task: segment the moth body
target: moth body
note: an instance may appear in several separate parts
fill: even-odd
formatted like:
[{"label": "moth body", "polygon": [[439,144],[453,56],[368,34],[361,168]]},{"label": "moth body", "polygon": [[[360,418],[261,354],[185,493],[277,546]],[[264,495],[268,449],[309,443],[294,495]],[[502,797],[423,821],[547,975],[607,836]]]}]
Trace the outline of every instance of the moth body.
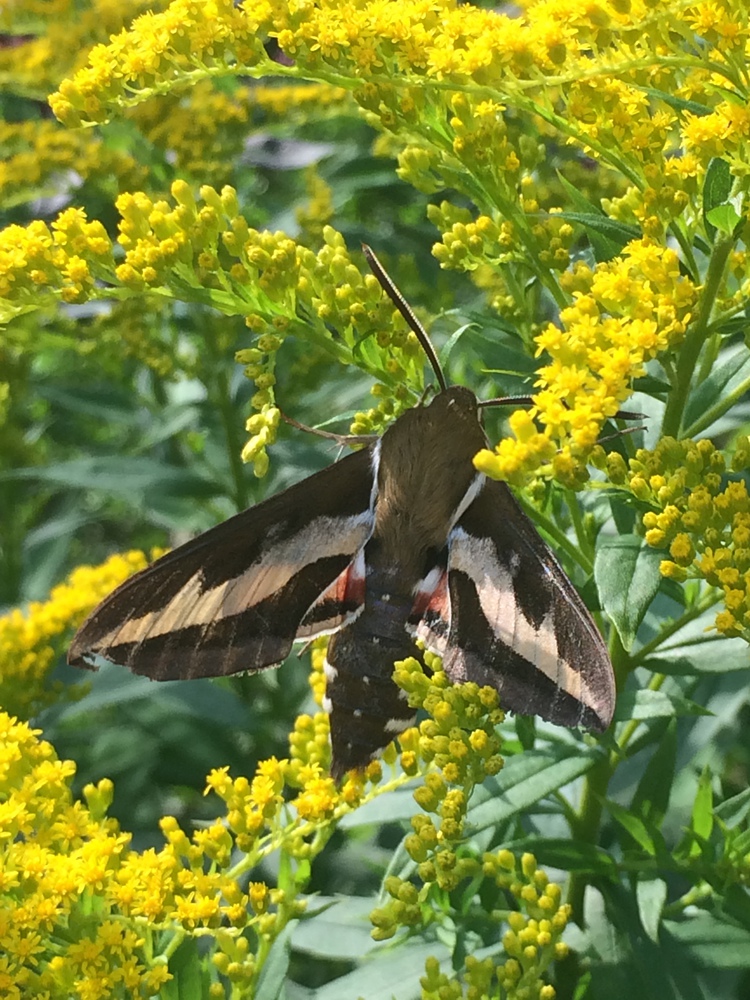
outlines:
[{"label": "moth body", "polygon": [[[358,581],[363,610],[331,638],[327,661],[337,672],[328,687],[335,778],[354,767],[363,767],[392,737],[414,723],[414,713],[392,679],[394,661],[419,655],[410,621],[425,594],[429,597],[446,572],[448,536],[457,512],[477,477],[471,458],[485,443],[475,395],[463,387],[454,387],[436,396],[430,405],[406,411],[386,432],[373,451],[373,531],[364,548],[365,577]],[[365,676],[368,690],[362,692]]]}]

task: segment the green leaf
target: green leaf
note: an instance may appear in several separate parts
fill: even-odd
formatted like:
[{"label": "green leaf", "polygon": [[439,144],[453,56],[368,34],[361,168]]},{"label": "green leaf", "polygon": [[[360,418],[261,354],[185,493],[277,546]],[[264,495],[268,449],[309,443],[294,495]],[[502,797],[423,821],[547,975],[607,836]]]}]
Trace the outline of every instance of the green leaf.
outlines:
[{"label": "green leaf", "polygon": [[709,162],[703,186],[702,200],[704,224],[707,232],[711,239],[715,238],[717,222],[709,217],[717,207],[725,205],[731,191],[732,183],[729,163],[721,158],[714,158]]},{"label": "green leaf", "polygon": [[559,168],[556,172],[558,178],[566,194],[577,211],[583,215],[592,216],[603,218],[607,217],[601,208],[593,203],[573,184],[566,178]]},{"label": "green leaf", "polygon": [[514,716],[515,729],[519,742],[525,751],[529,751],[533,750],[536,740],[536,717],[532,716],[519,715]]},{"label": "green leaf", "polygon": [[627,1000],[635,995],[641,1000],[706,1000],[680,949],[661,932],[659,944],[655,943],[644,931],[635,899],[622,885],[604,882],[601,889],[602,897],[593,892],[586,894],[586,932],[580,935],[582,942],[577,941],[575,933],[571,934],[571,945],[581,951],[588,951],[591,958],[591,1000]]},{"label": "green leaf", "polygon": [[713,715],[711,711],[681,696],[667,694],[666,692],[645,689],[634,692],[628,690],[618,697],[616,716],[617,721],[636,720],[643,720],[676,716],[684,716]]},{"label": "green leaf", "polygon": [[295,929],[292,940],[294,950],[319,958],[344,961],[357,961],[379,946],[371,936],[372,925],[368,916],[378,903],[371,897],[332,897],[316,896],[313,905],[322,907],[318,912],[302,918]]},{"label": "green leaf", "polygon": [[707,221],[719,231],[724,234],[731,236],[734,232],[738,225],[743,219],[732,204],[727,204],[716,207],[706,214]]},{"label": "green leaf", "polygon": [[467,814],[467,827],[472,833],[493,826],[498,826],[520,813],[527,813],[543,798],[589,771],[602,757],[602,752],[597,748],[585,748],[579,744],[562,748],[525,752],[507,760],[500,773],[477,788],[470,802]]},{"label": "green leaf", "polygon": [[170,707],[170,712],[217,723],[227,728],[250,729],[253,723],[253,712],[231,689],[206,679],[183,681],[167,681],[156,685],[148,678],[134,675],[124,668],[105,662],[89,681],[90,689],[83,698],[58,710],[57,718],[70,722],[82,715],[115,707],[138,712],[138,702],[146,701],[152,703],[159,701]]},{"label": "green leaf", "polygon": [[732,923],[722,921],[707,913],[700,913],[694,917],[680,922],[664,920],[664,925],[672,936],[682,944],[689,957],[705,968],[724,969],[741,969],[750,968],[750,930],[738,927]]},{"label": "green leaf", "polygon": [[699,676],[716,674],[723,675],[748,669],[748,646],[743,640],[734,641],[721,637],[714,640],[688,644],[682,647],[674,647],[658,655],[649,657],[642,665],[651,672],[674,676]]},{"label": "green leaf", "polygon": [[30,569],[24,574],[22,600],[46,600],[52,587],[56,585],[69,569],[71,548],[75,543],[75,533],[83,526],[94,520],[91,512],[81,510],[74,496],[60,499],[58,516],[51,517],[27,533],[23,546],[25,563]]},{"label": "green leaf", "polygon": [[750,813],[750,789],[749,787],[736,795],[716,805],[714,812],[715,817],[723,822],[728,828],[732,829],[745,821]]},{"label": "green leaf", "polygon": [[594,566],[594,575],[601,606],[615,626],[624,648],[629,651],[634,643],[638,629],[652,600],[658,591],[661,579],[659,566],[664,554],[647,545],[643,539],[636,535],[609,536],[600,534],[597,542]]},{"label": "green leaf", "polygon": [[668,808],[670,794],[674,778],[677,747],[675,719],[671,719],[644,772],[631,803],[631,811],[655,827],[660,827]]},{"label": "green leaf", "polygon": [[733,923],[738,923],[747,930],[750,930],[750,896],[745,887],[735,883],[729,886],[726,891],[721,910]]},{"label": "green leaf", "polygon": [[447,368],[449,359],[454,349],[467,331],[474,329],[475,324],[471,322],[463,324],[454,331],[439,353],[439,362],[444,371]]},{"label": "green leaf", "polygon": [[600,208],[589,201],[576,186],[570,183],[558,169],[557,175],[561,184],[577,214],[592,221],[592,225],[583,225],[594,252],[595,259],[600,262],[609,260],[616,256],[622,248],[622,243],[611,239],[597,231],[594,222],[607,218],[605,214]]},{"label": "green leaf", "polygon": [[[713,811],[713,798],[712,777],[710,769],[705,766],[699,780],[697,792],[693,805],[690,828],[698,837],[705,841],[709,840],[713,827],[714,820]],[[701,855],[701,848],[699,843],[693,841],[690,848],[690,856],[697,856]]]},{"label": "green leaf", "polygon": [[429,956],[436,956],[445,966],[445,971],[450,971],[450,957],[445,946],[438,942],[424,942],[414,938],[395,946],[381,945],[375,955],[354,971],[320,987],[316,992],[316,1000],[355,1000],[360,997],[366,1000],[417,1000],[421,994],[420,979],[424,974],[424,963]]},{"label": "green leaf", "polygon": [[284,983],[287,975],[290,960],[292,935],[297,924],[297,920],[292,920],[284,928],[274,941],[260,973],[254,1000],[280,1000],[283,996]]},{"label": "green leaf", "polygon": [[622,827],[641,847],[646,853],[655,857],[657,853],[657,846],[652,833],[641,819],[633,814],[627,809],[616,803],[608,801],[607,807],[611,815]]},{"label": "green leaf", "polygon": [[713,108],[699,102],[679,97],[672,93],[661,90],[657,88],[643,87],[643,92],[655,100],[661,100],[676,111],[680,112],[687,111],[694,115],[701,117],[705,116],[713,112]]},{"label": "green leaf", "polygon": [[646,374],[633,380],[633,390],[637,392],[642,392],[648,395],[656,397],[664,397],[671,389],[670,383],[651,374]]},{"label": "green leaf", "polygon": [[396,384],[394,378],[384,367],[384,355],[373,336],[369,334],[359,337],[352,348],[352,362],[365,372],[377,378],[385,384],[391,386]]},{"label": "green leaf", "polygon": [[219,493],[216,485],[187,469],[167,465],[162,461],[145,457],[121,456],[106,457],[89,457],[51,464],[46,466],[17,469],[0,474],[0,480],[27,480],[55,484],[63,487],[79,489],[94,489],[138,502],[151,491],[162,493],[169,491],[184,492],[196,497],[213,497]]},{"label": "green leaf", "polygon": [[609,853],[596,845],[566,838],[547,838],[530,836],[517,841],[510,842],[506,846],[514,852],[532,852],[540,864],[560,869],[564,871],[607,877],[617,877],[618,871],[617,864]]},{"label": "green leaf", "polygon": [[207,972],[203,969],[196,939],[187,936],[170,958],[168,968],[174,978],[161,988],[161,993],[166,1000],[208,1000],[209,992],[209,979]]},{"label": "green leaf", "polygon": [[604,215],[600,216],[578,212],[562,212],[555,216],[570,222],[581,224],[592,242],[594,237],[599,237],[606,241],[602,246],[609,244],[615,252],[610,254],[604,259],[610,259],[618,253],[630,242],[641,238],[642,234],[641,230],[636,226],[620,222]]},{"label": "green leaf", "polygon": [[124,386],[113,384],[98,384],[93,386],[56,384],[46,379],[38,379],[34,386],[35,393],[64,412],[92,417],[108,425],[116,424],[120,426],[137,426],[142,420],[143,416],[136,405],[132,391],[128,391]]},{"label": "green leaf", "polygon": [[707,377],[691,391],[686,407],[683,423],[685,436],[693,436],[696,432],[707,428],[711,422],[724,412],[725,406],[721,403],[728,395],[742,387],[750,378],[750,361],[746,347],[741,347],[731,352],[726,350],[715,363]]},{"label": "green leaf", "polygon": [[663,909],[667,896],[667,884],[661,879],[639,879],[636,884],[636,897],[640,918],[644,929],[652,941],[658,944],[660,923]]}]

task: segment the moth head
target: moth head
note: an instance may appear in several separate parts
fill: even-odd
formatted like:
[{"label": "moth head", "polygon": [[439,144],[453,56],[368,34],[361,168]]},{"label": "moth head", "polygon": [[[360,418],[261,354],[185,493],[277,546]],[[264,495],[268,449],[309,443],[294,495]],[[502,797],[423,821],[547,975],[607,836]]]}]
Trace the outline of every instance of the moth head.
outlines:
[{"label": "moth head", "polygon": [[469,421],[475,424],[480,421],[480,408],[476,395],[468,388],[456,385],[448,387],[442,392],[437,394],[430,405],[430,409],[447,412],[453,417]]}]

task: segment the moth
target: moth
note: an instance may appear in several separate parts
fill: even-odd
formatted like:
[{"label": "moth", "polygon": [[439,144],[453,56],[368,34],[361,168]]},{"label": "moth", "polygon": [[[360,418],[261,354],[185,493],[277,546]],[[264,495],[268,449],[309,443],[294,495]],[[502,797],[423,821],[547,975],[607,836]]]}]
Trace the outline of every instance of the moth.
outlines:
[{"label": "moth", "polygon": [[476,472],[471,458],[487,444],[476,396],[467,387],[448,386],[427,334],[370,249],[364,248],[375,275],[421,341],[441,387],[432,400],[402,413],[376,442],[187,542],[122,584],[94,610],[73,639],[67,662],[93,669],[98,655],[155,680],[202,678],[257,671],[285,660],[295,641],[331,633],[325,668],[334,778],[364,766],[394,737],[414,723],[413,711],[392,679],[393,662],[419,653],[417,642],[441,656],[449,679],[494,686],[504,708],[564,725],[602,731],[611,723],[615,698],[613,671],[604,642],[578,593],[507,487]]}]

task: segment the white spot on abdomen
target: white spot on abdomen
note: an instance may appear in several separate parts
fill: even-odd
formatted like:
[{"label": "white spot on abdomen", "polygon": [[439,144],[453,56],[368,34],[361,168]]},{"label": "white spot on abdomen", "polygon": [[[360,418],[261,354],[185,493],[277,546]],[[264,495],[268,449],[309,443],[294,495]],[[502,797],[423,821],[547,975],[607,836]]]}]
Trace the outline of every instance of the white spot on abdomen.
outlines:
[{"label": "white spot on abdomen", "polygon": [[391,719],[386,722],[384,729],[386,733],[395,734],[400,733],[414,725],[416,721],[416,714],[410,718],[404,719]]}]

